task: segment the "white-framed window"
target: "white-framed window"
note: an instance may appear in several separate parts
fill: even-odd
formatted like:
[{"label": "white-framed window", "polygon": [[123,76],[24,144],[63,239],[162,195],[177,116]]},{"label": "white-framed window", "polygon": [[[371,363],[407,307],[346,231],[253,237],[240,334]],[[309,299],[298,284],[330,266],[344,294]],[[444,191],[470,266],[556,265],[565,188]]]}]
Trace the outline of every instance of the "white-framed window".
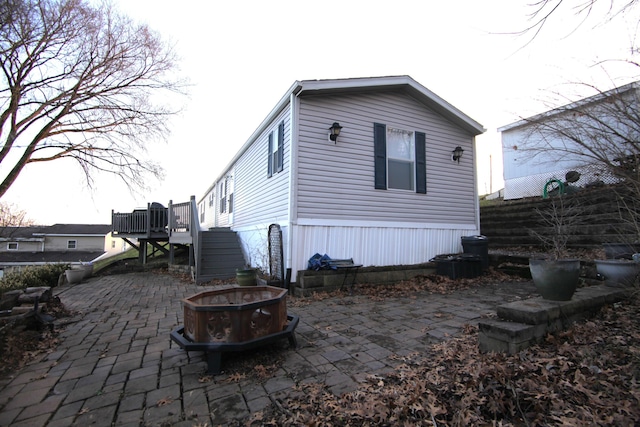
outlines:
[{"label": "white-framed window", "polygon": [[409,131],[387,127],[387,156],[388,188],[407,190],[414,191],[415,187],[415,139],[413,131]]},{"label": "white-framed window", "polygon": [[113,240],[111,242],[111,248],[114,249],[116,248],[116,242],[117,241]]},{"label": "white-framed window", "polygon": [[220,206],[219,209],[220,213],[225,213],[226,211],[227,199],[227,181],[225,178],[219,185],[220,202]]},{"label": "white-framed window", "polygon": [[67,245],[67,249],[76,249],[77,247],[77,241],[75,240],[68,240]]},{"label": "white-framed window", "polygon": [[215,192],[213,190],[209,195],[209,207],[212,207],[214,203]]},{"label": "white-framed window", "polygon": [[373,123],[374,155],[374,188],[378,190],[397,189],[417,192],[425,195],[427,191],[426,156],[426,134],[422,132],[389,127],[381,123]]},{"label": "white-framed window", "polygon": [[8,242],[7,245],[7,250],[18,250],[18,242]]},{"label": "white-framed window", "polygon": [[203,203],[201,203],[199,207],[200,221],[202,223],[204,222],[205,216],[205,204]]},{"label": "white-framed window", "polygon": [[284,169],[284,120],[278,126],[278,127],[271,132],[268,137],[268,177],[271,177]]}]

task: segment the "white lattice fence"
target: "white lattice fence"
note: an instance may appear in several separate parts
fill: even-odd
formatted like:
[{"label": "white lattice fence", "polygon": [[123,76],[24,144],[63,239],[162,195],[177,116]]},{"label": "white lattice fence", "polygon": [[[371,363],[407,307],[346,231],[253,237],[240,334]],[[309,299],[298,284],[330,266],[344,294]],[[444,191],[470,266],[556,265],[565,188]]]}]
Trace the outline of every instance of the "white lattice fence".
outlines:
[{"label": "white lattice fence", "polygon": [[568,183],[569,186],[583,188],[598,185],[618,183],[618,179],[609,172],[595,166],[572,169],[559,170],[552,173],[546,173],[511,179],[505,182],[504,200],[524,198],[527,197],[542,196],[545,186],[548,182],[547,190],[550,191],[561,186],[556,181],[566,184],[566,174],[573,170],[580,172],[580,177],[575,183]]}]

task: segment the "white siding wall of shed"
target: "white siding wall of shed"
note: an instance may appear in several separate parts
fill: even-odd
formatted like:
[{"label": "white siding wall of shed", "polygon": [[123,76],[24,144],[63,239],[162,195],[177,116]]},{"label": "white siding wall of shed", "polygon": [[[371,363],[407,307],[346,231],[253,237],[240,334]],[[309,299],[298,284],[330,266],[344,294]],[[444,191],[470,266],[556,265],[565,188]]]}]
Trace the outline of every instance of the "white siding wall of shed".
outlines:
[{"label": "white siding wall of shed", "polygon": [[[541,196],[546,183],[551,180],[565,181],[566,173],[572,170],[581,172],[581,180],[574,185],[581,186],[602,179],[606,182],[614,182],[616,178],[596,165],[585,164],[585,159],[577,158],[566,154],[564,147],[570,143],[559,140],[546,140],[542,144],[529,131],[527,126],[520,127],[503,131],[501,135],[503,155],[503,174],[505,183],[504,194],[504,200],[516,199],[528,197]],[[527,150],[527,144],[533,147],[548,145],[548,150]],[[553,147],[559,149],[554,152]]]},{"label": "white siding wall of shed", "polygon": [[[552,175],[555,171],[559,171],[576,167],[585,162],[566,155],[565,153],[551,150],[540,150],[533,155],[533,152],[526,149],[525,143],[535,146],[542,144],[536,142],[533,136],[530,136],[526,127],[522,127],[502,132],[503,162],[505,180],[508,180],[547,173]],[[551,146],[556,146],[560,148],[565,144],[561,141],[545,141]]]}]

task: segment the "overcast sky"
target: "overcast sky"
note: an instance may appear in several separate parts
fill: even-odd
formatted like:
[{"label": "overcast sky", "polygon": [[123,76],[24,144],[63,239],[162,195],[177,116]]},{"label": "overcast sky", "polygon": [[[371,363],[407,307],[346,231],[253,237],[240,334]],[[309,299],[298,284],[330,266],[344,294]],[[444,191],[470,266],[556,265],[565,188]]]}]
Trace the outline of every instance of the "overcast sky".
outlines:
[{"label": "overcast sky", "polygon": [[[569,82],[592,82],[605,89],[630,82],[637,74],[627,66],[606,61],[627,58],[638,28],[638,11],[616,17],[614,22],[599,25],[602,10],[596,10],[581,26],[569,7],[559,10],[537,38],[529,44],[532,34],[517,36],[511,33],[526,28],[530,0],[388,1],[333,0],[323,1],[209,1],[121,0],[115,2],[120,11],[149,26],[174,45],[181,59],[181,72],[191,81],[190,96],[184,100],[184,112],[172,120],[168,142],[149,144],[149,152],[167,172],[163,182],[149,181],[150,193],[132,196],[118,179],[105,175],[98,178],[94,191],[87,190],[82,172],[76,164],[57,161],[28,166],[2,200],[16,205],[40,224],[69,223],[111,223],[111,211],[128,212],[149,202],[186,202],[192,194],[198,200],[295,80],[408,75],[486,127],[487,132],[477,138],[479,195],[502,188],[502,155],[498,127],[545,110],[556,91],[571,96],[577,91]],[[601,1],[600,7],[608,6],[609,1]]]}]

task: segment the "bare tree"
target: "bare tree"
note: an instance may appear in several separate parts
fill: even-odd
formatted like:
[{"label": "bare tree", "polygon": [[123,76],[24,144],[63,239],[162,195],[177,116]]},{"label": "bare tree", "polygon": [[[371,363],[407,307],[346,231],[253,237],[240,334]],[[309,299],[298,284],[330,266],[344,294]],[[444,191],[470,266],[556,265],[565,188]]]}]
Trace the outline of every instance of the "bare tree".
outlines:
[{"label": "bare tree", "polygon": [[167,138],[167,118],[176,112],[165,105],[169,94],[180,94],[185,85],[176,76],[177,61],[171,48],[146,26],[134,24],[130,19],[119,14],[107,2],[97,6],[86,0],[1,0],[0,9],[0,166],[3,173],[0,184],[0,198],[4,195],[27,164],[70,158],[76,160],[84,172],[88,186],[93,185],[92,173],[103,171],[118,175],[130,189],[145,188],[144,179],[149,176],[162,177],[162,169],[151,160],[144,159],[146,145],[150,140]]},{"label": "bare tree", "polygon": [[34,221],[28,218],[26,212],[20,209],[15,205],[3,202],[0,202],[0,230],[6,227],[21,227],[30,226],[34,225]]},{"label": "bare tree", "polygon": [[603,190],[615,193],[617,202],[616,217],[611,219],[616,223],[621,240],[632,242],[640,241],[640,82],[635,82],[559,107],[542,114],[522,120],[519,124],[521,139],[518,147],[512,147],[533,163],[538,156],[541,162],[551,162],[550,154],[560,159],[571,159],[575,169],[586,175],[583,183],[596,185],[595,179],[601,180],[600,184],[614,184]]},{"label": "bare tree", "polygon": [[638,0],[535,0],[528,4],[530,11],[528,14],[528,19],[531,24],[517,33],[524,34],[532,34],[532,41],[541,32],[550,20],[562,14],[566,8],[569,8],[571,13],[579,20],[575,27],[567,27],[570,31],[575,29],[593,15],[596,6],[604,5],[605,9],[602,10],[602,14],[595,19],[599,22],[606,22],[632,8],[637,5]]},{"label": "bare tree", "polygon": [[34,220],[27,218],[27,213],[23,210],[19,209],[16,205],[4,202],[0,202],[0,236],[4,238],[10,238],[14,236],[14,234],[18,233],[21,227],[29,227],[34,225]]},{"label": "bare tree", "polygon": [[552,151],[563,157],[568,157],[583,166],[596,166],[603,172],[607,172],[618,180],[640,184],[640,83],[633,83],[604,92],[598,91],[596,87],[590,86],[597,94],[588,98],[559,107],[542,114],[522,120],[524,132],[524,143],[517,148],[533,157],[543,155]]}]

